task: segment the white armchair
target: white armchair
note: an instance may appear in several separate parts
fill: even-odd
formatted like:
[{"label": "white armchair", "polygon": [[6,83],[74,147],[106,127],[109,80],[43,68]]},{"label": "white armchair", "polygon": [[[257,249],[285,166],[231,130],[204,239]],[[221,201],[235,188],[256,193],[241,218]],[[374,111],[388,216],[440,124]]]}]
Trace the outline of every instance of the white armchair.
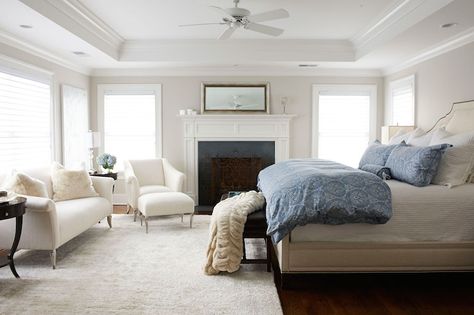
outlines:
[{"label": "white armchair", "polygon": [[148,217],[151,216],[175,214],[192,214],[194,211],[194,203],[192,199],[183,193],[185,177],[183,173],[174,168],[166,159],[148,159],[144,160],[130,160],[124,161],[124,170],[128,208],[128,210],[133,209],[135,222],[138,214],[144,217],[147,231],[148,231]]},{"label": "white armchair", "polygon": [[166,159],[148,159],[144,160],[128,160],[124,161],[124,172],[126,187],[127,202],[129,207],[136,211],[138,207],[138,199],[141,195],[150,193],[173,192],[182,192],[184,187],[184,174],[175,169]]}]

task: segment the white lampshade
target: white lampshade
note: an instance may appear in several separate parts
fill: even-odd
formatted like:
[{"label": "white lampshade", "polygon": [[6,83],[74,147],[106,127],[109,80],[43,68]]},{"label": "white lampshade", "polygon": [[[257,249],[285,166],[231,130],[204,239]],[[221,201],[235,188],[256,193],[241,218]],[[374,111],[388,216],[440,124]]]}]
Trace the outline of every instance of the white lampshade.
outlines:
[{"label": "white lampshade", "polygon": [[100,133],[89,130],[86,135],[86,140],[87,148],[91,149],[100,147]]},{"label": "white lampshade", "polygon": [[405,133],[409,132],[415,129],[415,127],[413,126],[394,126],[388,125],[390,126],[382,126],[381,135],[381,143],[384,144],[388,144],[391,138],[396,135],[399,131],[401,131]]}]

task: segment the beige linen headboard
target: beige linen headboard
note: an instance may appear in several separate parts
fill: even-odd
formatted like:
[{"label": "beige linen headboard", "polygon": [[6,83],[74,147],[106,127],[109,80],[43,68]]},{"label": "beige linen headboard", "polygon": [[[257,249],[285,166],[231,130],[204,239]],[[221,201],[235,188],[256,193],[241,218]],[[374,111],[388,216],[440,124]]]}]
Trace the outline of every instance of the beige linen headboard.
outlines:
[{"label": "beige linen headboard", "polygon": [[428,132],[445,125],[447,131],[451,133],[456,134],[469,131],[474,131],[474,99],[469,101],[465,101],[453,103],[451,110],[444,116],[437,121],[436,123]]}]

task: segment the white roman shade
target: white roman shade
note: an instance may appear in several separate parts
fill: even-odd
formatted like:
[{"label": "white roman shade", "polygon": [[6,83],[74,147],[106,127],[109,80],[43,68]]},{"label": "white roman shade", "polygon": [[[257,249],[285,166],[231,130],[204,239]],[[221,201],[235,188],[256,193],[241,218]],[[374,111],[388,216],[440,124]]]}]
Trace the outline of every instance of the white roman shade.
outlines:
[{"label": "white roman shade", "polygon": [[2,67],[0,72],[0,164],[2,169],[27,167],[34,165],[49,164],[52,159],[52,114],[51,91],[50,84],[47,80],[39,79],[28,75],[20,76],[17,71],[7,71]]},{"label": "white roman shade", "polygon": [[413,126],[415,117],[415,83],[414,76],[410,76],[390,83],[390,109],[390,119],[391,125],[400,126]]},{"label": "white roman shade", "polygon": [[98,87],[98,130],[101,134],[102,138],[102,145],[99,151],[108,153],[117,157],[116,171],[121,171],[123,167],[123,160],[136,159],[143,159],[161,157],[161,84],[100,84]]}]

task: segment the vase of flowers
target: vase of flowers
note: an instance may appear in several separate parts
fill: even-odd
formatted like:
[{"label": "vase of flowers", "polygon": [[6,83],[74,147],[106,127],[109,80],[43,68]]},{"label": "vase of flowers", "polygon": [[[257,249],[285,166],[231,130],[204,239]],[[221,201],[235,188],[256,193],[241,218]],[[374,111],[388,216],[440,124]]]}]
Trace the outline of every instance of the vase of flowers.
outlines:
[{"label": "vase of flowers", "polygon": [[100,154],[97,158],[96,161],[99,166],[101,166],[105,173],[111,173],[116,163],[116,157],[112,155],[107,153],[102,153],[104,154]]}]

